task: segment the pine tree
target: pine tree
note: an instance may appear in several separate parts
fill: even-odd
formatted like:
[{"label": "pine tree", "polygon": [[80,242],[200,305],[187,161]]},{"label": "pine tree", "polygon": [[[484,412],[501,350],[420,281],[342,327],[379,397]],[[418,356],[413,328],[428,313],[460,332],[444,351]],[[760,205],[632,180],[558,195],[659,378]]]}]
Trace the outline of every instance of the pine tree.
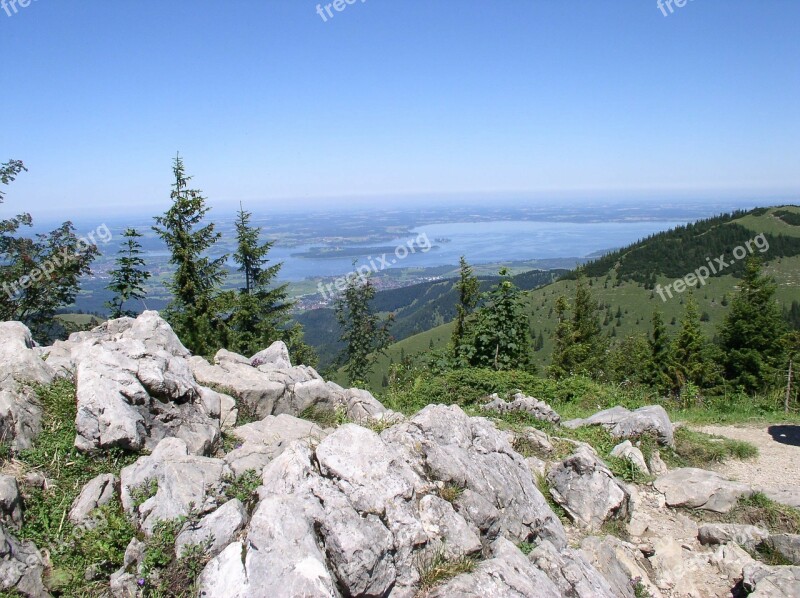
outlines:
[{"label": "pine tree", "polygon": [[553,339],[554,345],[551,364],[549,371],[550,375],[557,379],[569,376],[572,374],[571,354],[574,341],[573,334],[572,321],[568,315],[569,305],[566,297],[560,296],[557,300],[555,306],[555,311],[557,320],[557,324],[553,334]]},{"label": "pine tree", "polygon": [[760,260],[751,257],[745,264],[745,269],[738,294],[732,299],[730,309],[719,331],[726,377],[750,393],[778,383],[777,374],[783,367],[784,349],[779,341],[788,329],[775,298],[776,286],[772,278],[762,275]]},{"label": "pine tree", "polygon": [[460,257],[460,277],[456,287],[459,293],[459,299],[456,309],[457,313],[451,343],[454,354],[458,353],[459,349],[464,337],[466,321],[469,316],[475,309],[477,305],[479,297],[479,290],[480,284],[471,267],[467,262],[464,256]]},{"label": "pine tree", "polygon": [[229,346],[236,352],[248,355],[254,354],[277,340],[284,340],[292,353],[292,358],[296,361],[302,358],[296,353],[309,349],[302,347],[302,329],[289,326],[290,314],[293,304],[288,298],[288,284],[275,284],[283,263],[269,265],[268,254],[275,242],[260,242],[261,228],[250,225],[252,215],[241,206],[235,222],[237,245],[233,258],[244,278],[244,287],[240,288],[233,301],[232,312],[229,318],[230,336]]},{"label": "pine tree", "polygon": [[110,319],[119,318],[125,316],[136,317],[137,312],[124,309],[124,304],[129,300],[143,300],[146,296],[144,285],[152,274],[143,268],[147,265],[142,257],[141,245],[138,241],[143,235],[134,229],[129,227],[123,233],[124,241],[120,248],[116,262],[117,268],[110,271],[111,282],[106,288],[114,294],[113,299],[106,304],[110,309]]},{"label": "pine tree", "polygon": [[719,382],[718,374],[713,356],[713,349],[706,338],[701,329],[699,312],[697,303],[691,292],[685,303],[685,310],[680,330],[673,342],[673,350],[676,378],[675,390],[680,391],[688,382],[701,389],[709,389]]},{"label": "pine tree", "polygon": [[202,226],[202,221],[209,210],[200,190],[187,188],[191,178],[186,175],[183,160],[177,155],[173,167],[175,181],[171,195],[172,205],[163,215],[155,217],[156,225],[153,229],[165,243],[171,254],[170,262],[176,269],[167,285],[172,294],[172,299],[164,315],[188,349],[196,354],[208,355],[225,345],[227,332],[220,314],[219,291],[226,274],[224,267],[226,255],[213,259],[207,255],[221,235],[215,229],[213,222]]},{"label": "pine tree", "polygon": [[336,298],[334,306],[336,317],[342,331],[340,340],[345,346],[340,358],[351,385],[364,384],[371,372],[378,355],[384,354],[391,339],[389,329],[393,319],[391,315],[386,319],[380,318],[374,311],[371,304],[376,292],[375,288],[368,276],[349,276],[344,292]]},{"label": "pine tree", "polygon": [[648,342],[650,352],[646,367],[646,374],[645,379],[646,383],[662,392],[670,392],[673,388],[673,379],[671,375],[674,369],[671,345],[661,313],[655,310],[652,317],[652,332]]},{"label": "pine tree", "polygon": [[524,369],[528,371],[531,367],[531,342],[527,315],[524,313],[521,293],[511,280],[508,270],[504,268],[500,270],[501,281],[483,297],[482,305],[466,321],[463,341],[459,347],[459,358],[473,367],[484,367],[499,370]]}]

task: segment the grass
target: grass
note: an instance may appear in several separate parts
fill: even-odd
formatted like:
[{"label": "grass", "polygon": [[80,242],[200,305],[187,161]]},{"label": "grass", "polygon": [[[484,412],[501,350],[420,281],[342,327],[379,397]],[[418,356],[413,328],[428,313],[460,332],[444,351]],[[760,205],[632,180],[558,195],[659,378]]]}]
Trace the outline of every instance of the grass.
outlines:
[{"label": "grass", "polygon": [[536,477],[536,484],[538,489],[545,499],[552,511],[563,521],[565,521],[569,519],[566,511],[560,504],[556,502],[551,493],[549,483],[545,475],[537,474]]},{"label": "grass", "polygon": [[230,500],[237,499],[242,503],[251,514],[258,500],[257,490],[261,485],[262,481],[258,472],[254,470],[248,470],[237,477],[233,476],[229,476],[223,477],[223,481],[226,485],[224,489],[224,494]]},{"label": "grass", "polygon": [[[36,386],[35,390],[43,408],[43,429],[31,449],[19,453],[14,466],[27,470],[38,470],[49,480],[47,489],[22,485],[22,491],[25,505],[25,522],[19,533],[20,538],[33,541],[39,549],[48,551],[53,564],[52,570],[45,580],[55,592],[71,596],[85,596],[100,595],[100,588],[106,588],[108,576],[122,564],[125,548],[136,532],[125,517],[118,500],[94,512],[97,525],[92,529],[73,525],[67,517],[68,511],[84,485],[93,478],[104,473],[119,473],[120,469],[135,460],[136,456],[114,449],[90,456],[79,452],[74,448],[76,407],[75,386],[72,380],[58,379],[49,386]],[[84,578],[86,570],[91,568],[99,581],[89,581]]]},{"label": "grass", "polygon": [[754,525],[766,528],[772,533],[800,534],[800,510],[773,501],[762,493],[756,493],[751,496],[740,498],[735,507],[727,513],[721,514],[704,511],[691,511],[697,518],[708,522],[731,523]]},{"label": "grass", "polygon": [[466,556],[448,558],[445,553],[445,548],[443,544],[434,549],[421,552],[417,555],[416,564],[420,579],[418,596],[460,574],[473,572],[477,562]]},{"label": "grass", "polygon": [[440,497],[444,500],[451,503],[455,503],[464,491],[464,488],[458,485],[451,483],[446,483],[438,492]]},{"label": "grass", "polygon": [[666,450],[662,451],[662,456],[669,467],[697,467],[702,468],[715,463],[721,463],[730,458],[739,459],[749,459],[758,456],[758,449],[753,445],[747,442],[705,434],[682,427],[675,431],[675,440],[676,446],[674,451]]}]

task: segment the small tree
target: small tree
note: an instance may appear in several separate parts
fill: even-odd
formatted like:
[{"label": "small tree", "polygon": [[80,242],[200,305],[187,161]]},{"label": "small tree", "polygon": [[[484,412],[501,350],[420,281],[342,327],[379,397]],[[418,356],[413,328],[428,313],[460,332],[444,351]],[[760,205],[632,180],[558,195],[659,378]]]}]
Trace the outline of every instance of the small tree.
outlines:
[{"label": "small tree", "polygon": [[674,366],[670,340],[660,311],[654,311],[652,318],[652,332],[648,340],[649,350],[649,357],[646,363],[645,381],[649,385],[664,393],[670,392],[674,386],[674,380],[672,376]]},{"label": "small tree", "polygon": [[531,343],[528,319],[523,309],[522,294],[510,279],[508,270],[504,268],[500,270],[501,279],[496,286],[485,295],[482,304],[467,321],[464,339],[459,349],[459,356],[473,367],[488,367],[496,370],[531,369]]},{"label": "small tree", "polygon": [[745,264],[745,270],[738,293],[733,299],[728,313],[719,331],[726,377],[750,392],[769,386],[779,385],[778,374],[783,368],[784,358],[784,348],[779,341],[787,331],[787,324],[775,299],[776,285],[770,277],[762,275],[760,260],[751,257]]},{"label": "small tree", "polygon": [[456,287],[459,294],[459,298],[456,307],[456,316],[454,328],[451,341],[453,353],[457,353],[464,337],[466,321],[478,304],[480,284],[471,267],[467,262],[464,256],[460,257],[460,277]]},{"label": "small tree", "polygon": [[110,271],[111,283],[106,287],[115,295],[106,305],[111,309],[110,318],[119,318],[124,316],[135,317],[137,312],[124,309],[124,304],[129,300],[143,300],[146,296],[144,285],[151,276],[151,273],[144,269],[146,265],[142,256],[141,245],[138,241],[143,235],[133,228],[127,228],[123,233],[124,241],[120,248],[116,262],[117,268]]},{"label": "small tree", "polygon": [[212,222],[202,226],[202,221],[209,210],[200,190],[187,188],[191,177],[186,175],[183,160],[177,155],[173,167],[175,181],[171,195],[172,205],[163,215],[155,218],[156,224],[153,229],[165,243],[171,253],[170,262],[176,269],[167,285],[172,294],[172,300],[165,312],[165,316],[186,346],[195,354],[210,354],[225,344],[226,333],[224,323],[219,313],[219,289],[225,277],[224,265],[227,255],[213,259],[207,254],[220,237]]},{"label": "small tree", "polygon": [[345,345],[339,361],[343,363],[350,384],[365,384],[371,372],[377,355],[384,354],[391,339],[389,331],[393,318],[392,314],[384,319],[375,313],[371,305],[376,292],[375,288],[368,276],[349,276],[345,290],[336,298],[334,306],[336,317],[342,331],[340,341]]},{"label": "small tree", "polygon": [[713,348],[709,343],[701,329],[698,304],[690,293],[685,305],[684,317],[681,322],[681,328],[674,340],[672,349],[674,358],[675,378],[675,391],[680,392],[684,390],[687,384],[691,384],[700,389],[707,389],[712,388],[720,382],[719,375],[713,356]]}]

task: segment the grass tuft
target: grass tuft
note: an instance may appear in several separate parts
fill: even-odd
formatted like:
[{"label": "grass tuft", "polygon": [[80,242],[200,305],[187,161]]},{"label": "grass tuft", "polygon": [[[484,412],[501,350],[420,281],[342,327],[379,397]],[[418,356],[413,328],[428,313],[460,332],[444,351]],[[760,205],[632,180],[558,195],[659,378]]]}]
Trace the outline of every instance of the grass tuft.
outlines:
[{"label": "grass tuft", "polygon": [[416,564],[420,579],[420,594],[460,574],[474,571],[476,564],[474,560],[465,556],[450,558],[446,556],[443,544],[436,548],[421,552],[417,555]]}]

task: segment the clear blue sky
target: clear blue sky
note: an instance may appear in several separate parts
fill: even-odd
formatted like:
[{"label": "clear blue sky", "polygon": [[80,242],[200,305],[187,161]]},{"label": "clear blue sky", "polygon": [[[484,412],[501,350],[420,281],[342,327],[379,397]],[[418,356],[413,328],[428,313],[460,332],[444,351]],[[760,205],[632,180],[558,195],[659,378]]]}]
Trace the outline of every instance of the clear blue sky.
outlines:
[{"label": "clear blue sky", "polygon": [[31,170],[10,187],[2,213],[24,210],[90,216],[98,210],[145,210],[168,202],[171,160],[177,150],[214,205],[241,200],[297,207],[316,198],[416,194],[531,192],[544,196],[633,194],[799,196],[800,176],[800,3],[796,0],[694,0],[665,18],[652,0],[359,0],[324,23],[313,0],[168,0],[36,0],[10,17],[0,8],[3,113],[0,134],[0,160],[22,158]]}]

